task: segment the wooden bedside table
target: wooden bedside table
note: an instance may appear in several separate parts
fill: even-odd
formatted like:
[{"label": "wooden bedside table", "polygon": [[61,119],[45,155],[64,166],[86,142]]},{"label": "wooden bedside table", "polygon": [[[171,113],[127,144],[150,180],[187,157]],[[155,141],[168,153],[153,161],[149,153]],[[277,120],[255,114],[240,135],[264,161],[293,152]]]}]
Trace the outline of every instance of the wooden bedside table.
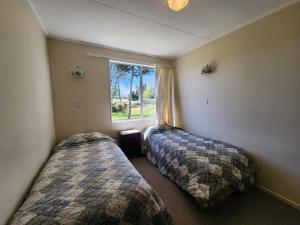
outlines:
[{"label": "wooden bedside table", "polygon": [[133,129],[134,130],[128,130],[120,131],[119,136],[119,141],[120,147],[124,153],[128,158],[132,158],[137,157],[141,155],[141,131]]}]

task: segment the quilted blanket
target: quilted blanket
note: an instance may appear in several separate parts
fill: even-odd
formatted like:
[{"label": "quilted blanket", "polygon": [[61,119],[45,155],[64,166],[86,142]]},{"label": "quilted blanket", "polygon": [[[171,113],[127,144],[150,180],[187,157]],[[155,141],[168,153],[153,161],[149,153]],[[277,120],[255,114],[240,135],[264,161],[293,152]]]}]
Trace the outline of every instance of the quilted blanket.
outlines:
[{"label": "quilted blanket", "polygon": [[242,149],[223,142],[210,139],[194,135],[177,128],[166,126],[159,126],[147,131],[148,136],[145,139],[145,150],[147,158],[152,163],[157,166],[161,173],[166,176],[194,197],[202,208],[210,208],[214,207],[218,204],[225,201],[230,194],[235,190],[242,192],[248,192],[254,185],[255,181],[254,176],[255,170],[253,161],[249,155]]},{"label": "quilted blanket", "polygon": [[57,224],[78,225],[113,225],[120,224],[129,225],[133,224],[154,225],[165,225],[172,224],[170,216],[163,202],[149,185],[134,168],[113,140],[107,136],[95,132],[93,133],[75,135],[59,144],[37,178],[28,196],[23,204],[17,211],[11,220],[9,224],[18,225],[51,225]]}]

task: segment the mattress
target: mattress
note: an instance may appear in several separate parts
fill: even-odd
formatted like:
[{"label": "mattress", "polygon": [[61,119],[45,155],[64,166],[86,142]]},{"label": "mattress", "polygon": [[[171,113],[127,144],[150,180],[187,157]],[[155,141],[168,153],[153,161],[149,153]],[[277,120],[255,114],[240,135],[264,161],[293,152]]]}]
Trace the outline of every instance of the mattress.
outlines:
[{"label": "mattress", "polygon": [[121,224],[128,225],[132,224],[167,225],[173,223],[165,205],[155,192],[136,170],[121,151],[113,139],[100,133],[94,132],[95,133],[79,134],[75,135],[60,143],[54,150],[50,158],[38,176],[28,196],[12,218],[9,224],[18,225],[38,225],[42,224],[47,225],[53,224],[84,225],[88,225],[103,224],[108,225]]},{"label": "mattress", "polygon": [[148,129],[144,138],[144,150],[149,161],[156,166],[157,166],[161,173],[177,184],[178,186],[192,195],[202,208],[211,208],[225,201],[233,191],[249,192],[255,183],[255,169],[253,161],[251,157],[246,151],[242,149],[227,143],[195,135],[174,127],[164,125]]}]

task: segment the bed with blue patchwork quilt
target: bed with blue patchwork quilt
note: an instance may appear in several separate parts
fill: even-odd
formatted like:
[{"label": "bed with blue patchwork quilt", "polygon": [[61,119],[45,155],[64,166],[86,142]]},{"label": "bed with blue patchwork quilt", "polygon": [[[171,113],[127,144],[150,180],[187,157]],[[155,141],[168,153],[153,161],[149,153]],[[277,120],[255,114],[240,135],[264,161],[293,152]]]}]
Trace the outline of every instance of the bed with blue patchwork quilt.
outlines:
[{"label": "bed with blue patchwork quilt", "polygon": [[94,132],[93,133],[79,134],[72,136],[58,145],[37,178],[28,196],[12,218],[9,224],[16,225],[52,225],[56,224],[75,225],[138,225],[142,224],[149,225],[168,225],[172,224],[171,218],[164,204],[151,187],[142,177],[128,160],[113,139],[100,133]]},{"label": "bed with blue patchwork quilt", "polygon": [[148,159],[153,165],[157,166],[161,173],[177,184],[181,188],[193,196],[202,208],[212,208],[225,201],[232,192],[236,191],[245,192],[249,192],[255,183],[255,169],[253,161],[246,151],[227,143],[191,134],[181,129],[165,125],[161,125],[156,127],[152,127],[146,130],[144,134],[144,147],[145,153]]}]

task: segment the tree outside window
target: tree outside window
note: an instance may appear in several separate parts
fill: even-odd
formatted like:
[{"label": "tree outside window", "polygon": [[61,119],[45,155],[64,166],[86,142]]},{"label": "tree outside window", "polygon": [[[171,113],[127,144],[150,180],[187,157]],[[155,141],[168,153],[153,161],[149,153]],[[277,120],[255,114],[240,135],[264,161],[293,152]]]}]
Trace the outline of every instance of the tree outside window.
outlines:
[{"label": "tree outside window", "polygon": [[149,118],[154,118],[155,114],[155,109],[156,105],[155,100],[155,72],[154,67],[145,66],[145,65],[132,64],[128,64],[121,62],[114,61],[110,61],[110,73],[111,89],[112,121],[116,121],[136,119]]}]

